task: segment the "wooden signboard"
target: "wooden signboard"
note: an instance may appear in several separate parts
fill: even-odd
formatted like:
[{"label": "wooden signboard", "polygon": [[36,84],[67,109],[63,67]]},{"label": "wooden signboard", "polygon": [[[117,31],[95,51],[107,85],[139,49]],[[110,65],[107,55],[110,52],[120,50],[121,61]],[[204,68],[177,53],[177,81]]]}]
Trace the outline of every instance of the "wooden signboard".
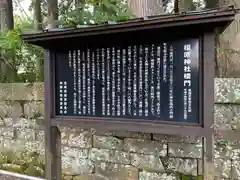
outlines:
[{"label": "wooden signboard", "polygon": [[176,135],[205,137],[206,153],[206,164],[213,163],[213,130],[212,126],[214,122],[214,69],[216,28],[223,30],[226,25],[233,20],[236,12],[233,8],[219,9],[189,13],[182,15],[169,15],[150,17],[146,20],[141,19],[135,19],[111,25],[97,25],[92,27],[56,30],[33,34],[26,34],[21,36],[26,42],[40,46],[45,49],[45,83],[45,115],[46,125],[45,129],[46,145],[46,174],[48,180],[61,179],[60,138],[60,133],[57,126],[77,126],[108,130],[121,130]]}]

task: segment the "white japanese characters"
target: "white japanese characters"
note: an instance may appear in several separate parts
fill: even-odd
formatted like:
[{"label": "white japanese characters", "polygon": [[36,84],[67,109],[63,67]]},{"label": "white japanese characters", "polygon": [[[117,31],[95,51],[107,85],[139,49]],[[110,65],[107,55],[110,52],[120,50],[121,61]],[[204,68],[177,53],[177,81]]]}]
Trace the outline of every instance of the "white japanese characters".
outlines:
[{"label": "white japanese characters", "polygon": [[156,70],[157,68],[156,73],[156,116],[160,116],[161,110],[160,106],[161,100],[161,93],[160,95],[161,87],[160,89],[161,85],[161,68],[160,70],[161,66],[161,48],[158,44],[157,49],[157,57],[156,57],[157,59]]},{"label": "white japanese characters", "polygon": [[101,81],[102,91],[102,115],[106,115],[106,94],[105,90],[106,92],[105,85],[105,78],[106,80],[105,75],[105,50],[103,47],[101,50],[102,59],[101,57],[101,71],[102,69],[101,75],[102,83]]},{"label": "white japanese characters", "polygon": [[76,79],[77,75],[77,69],[76,65],[77,67],[76,58],[76,51],[73,51],[73,57],[72,55],[73,61],[72,65],[73,67],[73,91],[74,89],[73,98],[73,105],[74,103],[73,111],[75,115],[77,112],[77,77]]},{"label": "white japanese characters", "polygon": [[115,49],[113,46],[112,51],[112,57],[110,61],[112,61],[112,68],[111,66],[112,70],[111,68],[112,76],[112,81],[111,79],[112,87],[111,85],[112,89],[112,109],[111,107],[112,112],[111,115],[115,116],[116,110],[117,109],[116,106],[116,87],[117,89],[116,84],[116,75],[117,77],[116,70],[116,62],[115,53]]},{"label": "white japanese characters", "polygon": [[[193,104],[192,99],[193,94],[192,79],[192,45],[189,43],[181,44],[180,46],[170,42],[164,42],[157,44],[140,44],[120,46],[91,48],[87,48],[76,50],[71,50],[67,55],[68,61],[68,65],[72,72],[70,76],[71,81],[61,80],[59,83],[59,113],[62,115],[67,115],[71,113],[75,115],[88,116],[130,117],[146,119],[153,119],[166,118],[173,121],[180,112],[184,120],[188,120],[189,116],[192,112],[192,108]],[[183,97],[175,97],[182,93]],[[176,106],[182,108],[183,111],[176,108]],[[180,81],[177,79],[180,74]]]},{"label": "white japanese characters", "polygon": [[120,48],[118,48],[117,51],[117,56],[116,60],[117,66],[117,88],[116,86],[117,90],[116,92],[117,94],[117,115],[120,116],[121,114],[121,63],[120,54],[121,56],[120,52]]},{"label": "white japanese characters", "polygon": [[173,71],[174,73],[173,69],[174,57],[173,47],[174,46],[170,45],[169,56],[169,118],[172,119],[174,118],[174,101],[173,88],[174,90],[173,85]]},{"label": "white japanese characters", "polygon": [[132,51],[133,49],[133,115],[136,116],[137,114],[137,108],[136,110],[137,104],[137,49],[136,45],[134,45]]},{"label": "white japanese characters", "polygon": [[151,97],[151,113],[154,114],[155,114],[155,101],[154,103],[155,97],[155,75],[154,71],[155,65],[155,51],[154,51],[155,46],[153,43],[151,46],[151,66],[150,64],[151,68],[151,74],[150,72],[151,78],[150,76],[151,80],[151,87],[150,91]]},{"label": "white japanese characters", "polygon": [[143,116],[143,100],[142,102],[143,98],[143,49],[142,45],[140,45],[139,50],[139,79],[138,77],[139,81],[139,116]]},{"label": "white japanese characters", "polygon": [[145,64],[144,62],[145,67],[144,68],[145,70],[144,79],[145,77],[144,82],[144,94],[145,92],[144,99],[144,106],[145,104],[144,115],[147,116],[148,116],[149,111],[148,109],[148,105],[149,99],[148,101],[149,92],[148,85],[149,81],[148,77],[149,75],[148,64],[149,66],[148,61],[149,56],[148,52],[149,54],[149,50],[148,46],[145,46],[145,50],[144,54],[145,56],[144,60]]},{"label": "white japanese characters", "polygon": [[163,43],[163,81],[166,82],[167,82],[167,43]]},{"label": "white japanese characters", "polygon": [[184,118],[186,121],[188,117],[188,113],[192,112],[192,106],[191,108],[192,100],[192,90],[191,85],[192,81],[191,76],[191,44],[185,44],[184,47],[184,83],[183,81],[184,89]]},{"label": "white japanese characters", "polygon": [[123,49],[122,52],[122,58],[121,56],[123,64],[122,71],[122,109],[123,107],[122,111],[122,115],[125,116],[126,114],[126,91],[127,93],[126,84],[126,71],[127,69],[126,60],[127,62],[126,57],[126,49]]},{"label": "white japanese characters", "polygon": [[[91,70],[92,70],[91,73],[92,80],[90,80],[92,84],[91,83],[92,87],[92,94],[91,98],[92,102],[91,111],[92,109],[92,114],[95,115],[96,111],[96,87],[95,85],[96,79],[95,75],[96,71],[95,67],[96,67],[95,55],[95,51],[92,51],[91,62],[91,67],[92,65]],[[77,77],[80,79],[81,76]],[[98,60],[97,63],[98,65]],[[98,74],[96,75],[99,76]],[[98,73],[98,71],[96,72]]]},{"label": "white japanese characters", "polygon": [[78,102],[78,114],[81,115],[82,113],[82,89],[81,91],[82,85],[82,77],[81,79],[82,73],[81,58],[81,52],[79,49],[77,52],[77,60],[78,70],[77,68],[78,77],[77,81],[78,85],[78,92],[77,90],[78,96],[77,95]]},{"label": "white japanese characters", "polygon": [[66,115],[67,113],[67,83],[66,81],[62,82],[64,81],[60,81],[59,84],[59,94],[60,98],[59,103],[60,115]]}]

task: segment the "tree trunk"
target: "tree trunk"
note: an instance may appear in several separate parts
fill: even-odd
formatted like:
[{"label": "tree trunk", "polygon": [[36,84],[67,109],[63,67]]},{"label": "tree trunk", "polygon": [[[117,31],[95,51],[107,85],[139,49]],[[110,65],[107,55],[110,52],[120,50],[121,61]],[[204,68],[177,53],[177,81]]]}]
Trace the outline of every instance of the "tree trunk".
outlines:
[{"label": "tree trunk", "polygon": [[34,29],[37,31],[42,30],[42,19],[41,4],[41,0],[33,0],[34,14]]},{"label": "tree trunk", "polygon": [[205,0],[206,6],[206,8],[214,8],[218,6],[218,0]]},{"label": "tree trunk", "polygon": [[0,21],[1,27],[1,31],[5,31],[10,30],[14,28],[13,13],[13,7],[12,0],[0,0],[0,9],[1,23]]},{"label": "tree trunk", "polygon": [[179,11],[181,12],[185,12],[195,10],[194,3],[193,5],[193,0],[180,0],[179,3]]},{"label": "tree trunk", "polygon": [[[14,28],[13,15],[13,7],[12,0],[0,0],[0,26],[1,32],[8,32],[6,31],[11,30]],[[0,62],[5,64],[1,64],[1,67],[4,67],[5,71],[5,74],[4,72],[2,73],[6,75],[6,80],[9,80],[9,82],[14,82],[17,78],[17,71],[10,66],[12,65],[9,65],[8,61],[13,62],[14,60],[14,56],[13,59],[10,59],[10,58],[5,62],[2,61]],[[3,53],[1,49],[0,55],[1,57],[2,58],[0,59],[5,58],[4,55],[4,51]]]},{"label": "tree trunk", "polygon": [[75,0],[75,4],[76,10],[79,16],[80,17],[78,21],[80,21],[77,23],[81,24],[84,24],[84,17],[82,16],[84,16],[83,12],[85,4],[86,4],[86,0]]},{"label": "tree trunk", "polygon": [[11,29],[15,28],[14,27],[14,23],[13,12],[13,4],[12,0],[7,0],[7,26],[8,30]]},{"label": "tree trunk", "polygon": [[[33,0],[33,4],[34,18],[34,29],[37,31],[41,31],[42,29],[42,17],[41,4],[41,0]],[[36,64],[37,72],[37,76],[36,78],[37,82],[42,82],[44,77],[44,63],[42,58],[38,58],[37,61],[37,66]]]},{"label": "tree trunk", "polygon": [[49,29],[56,28],[57,28],[57,22],[56,22],[58,19],[58,0],[47,0],[48,14],[48,27]]},{"label": "tree trunk", "polygon": [[179,13],[179,0],[174,0],[174,13]]},{"label": "tree trunk", "polygon": [[137,17],[142,17],[158,15],[164,12],[163,9],[163,7],[162,0],[128,0],[129,6],[132,11],[133,14]]}]

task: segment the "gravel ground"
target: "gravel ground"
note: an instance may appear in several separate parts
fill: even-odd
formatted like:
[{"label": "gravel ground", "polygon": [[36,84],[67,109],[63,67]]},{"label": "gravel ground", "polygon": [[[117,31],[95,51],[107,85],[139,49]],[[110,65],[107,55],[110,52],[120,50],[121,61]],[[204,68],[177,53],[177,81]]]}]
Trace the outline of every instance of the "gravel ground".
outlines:
[{"label": "gravel ground", "polygon": [[0,180],[28,180],[28,179],[16,177],[5,175],[0,175]]},{"label": "gravel ground", "polygon": [[0,180],[44,180],[44,179],[33,177],[28,176],[16,173],[14,173],[7,171],[0,170]]}]

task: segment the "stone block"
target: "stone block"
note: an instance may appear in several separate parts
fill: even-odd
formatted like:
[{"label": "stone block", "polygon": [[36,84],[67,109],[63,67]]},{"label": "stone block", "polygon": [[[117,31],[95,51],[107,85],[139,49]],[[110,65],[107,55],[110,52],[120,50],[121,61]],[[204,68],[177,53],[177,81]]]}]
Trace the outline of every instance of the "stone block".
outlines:
[{"label": "stone block", "polygon": [[39,129],[39,127],[36,121],[36,119],[32,119],[20,118],[16,118],[18,119],[13,119],[13,127],[20,128],[25,129],[23,128],[35,129]]},{"label": "stone block", "polygon": [[42,101],[33,101],[29,102],[26,102],[24,105],[24,113],[25,117],[27,117],[35,119],[39,117],[43,117],[44,115],[44,102]]},{"label": "stone block", "polygon": [[105,177],[100,174],[90,174],[88,175],[84,175],[72,176],[74,177],[70,180],[116,180],[114,179],[106,179],[106,177]]},{"label": "stone block", "polygon": [[159,157],[159,156],[150,155],[146,155],[142,154],[131,153],[131,165],[132,165],[138,168],[146,170],[161,172],[165,172],[165,170],[161,160]]},{"label": "stone block", "polygon": [[5,101],[1,101],[0,99],[0,117],[2,118],[9,117],[11,113],[10,114],[10,109],[9,105],[7,105]]},{"label": "stone block", "polygon": [[197,159],[189,159],[183,158],[185,159],[177,158],[171,158],[164,160],[164,162],[165,166],[166,164],[167,170],[174,172],[178,172],[187,175],[191,175],[196,176],[198,172],[198,163]]},{"label": "stone block", "polygon": [[231,180],[229,179],[218,177],[214,177],[214,180]]},{"label": "stone block", "polygon": [[93,172],[93,165],[91,161],[87,159],[82,159],[69,157],[63,156],[62,159],[62,164],[63,174],[68,175],[75,175],[88,174]]},{"label": "stone block", "polygon": [[177,178],[175,176],[164,173],[162,174],[163,173],[159,173],[151,172],[143,171],[139,173],[139,180],[177,180]]},{"label": "stone block", "polygon": [[145,154],[151,154],[161,156],[166,156],[167,154],[167,145],[159,142],[142,139],[137,139],[128,138],[124,139],[124,150],[129,152],[133,152]]},{"label": "stone block", "polygon": [[215,167],[215,175],[216,177],[229,178],[231,177],[231,160],[221,159],[215,159],[215,163],[214,161]]},{"label": "stone block", "polygon": [[89,176],[87,175],[76,175],[78,176],[73,176],[72,180],[89,180]]},{"label": "stone block", "polygon": [[153,139],[164,143],[172,142],[175,143],[173,142],[180,143],[200,143],[202,140],[203,139],[199,137],[185,136],[170,135],[158,134],[153,134]]},{"label": "stone block", "polygon": [[23,116],[24,115],[23,108],[21,105],[21,103],[17,101],[5,101],[5,105],[3,105],[3,108],[5,108],[4,112],[5,114],[6,115],[2,117],[4,117],[19,118]]},{"label": "stone block", "polygon": [[92,147],[92,136],[91,132],[83,130],[73,129],[72,129],[65,133],[69,133],[68,136],[69,137],[68,141],[68,145],[73,147],[84,148],[88,148]]},{"label": "stone block", "polygon": [[100,130],[102,131],[98,130],[92,130],[92,134],[98,136],[116,136],[116,132],[112,131],[108,131]]},{"label": "stone block", "polygon": [[233,161],[232,164],[232,170],[231,177],[234,179],[240,179],[240,161],[239,160],[237,161]]},{"label": "stone block", "polygon": [[69,175],[62,175],[63,180],[73,180],[73,176]]},{"label": "stone block", "polygon": [[24,83],[1,83],[0,86],[0,99],[3,100],[43,100],[44,98],[44,88],[43,83],[36,83],[32,84]]},{"label": "stone block", "polygon": [[88,176],[88,180],[109,180],[107,179],[103,176],[100,174],[92,174]]},{"label": "stone block", "polygon": [[68,145],[68,141],[69,137],[68,131],[64,131],[63,129],[64,128],[60,129],[61,133],[61,143],[64,145]]},{"label": "stone block", "polygon": [[25,142],[25,148],[26,148],[25,150],[32,152],[32,151],[36,151],[40,153],[40,154],[44,154],[44,149],[45,145],[44,147],[44,142],[38,141],[29,141]]},{"label": "stone block", "polygon": [[5,126],[12,126],[13,124],[14,123],[15,123],[13,119],[14,118],[5,118],[3,119],[4,121]]},{"label": "stone block", "polygon": [[236,103],[240,102],[240,79],[238,78],[215,78],[215,102],[222,103]]},{"label": "stone block", "polygon": [[233,118],[234,114],[232,108],[232,106],[228,105],[215,105],[214,110],[215,111],[214,114],[215,115],[214,118],[215,124],[217,128],[226,129],[224,130],[229,130],[233,129],[231,127],[231,122]]},{"label": "stone block", "polygon": [[224,104],[220,105],[218,104],[216,105],[215,106],[215,123],[217,128],[225,130],[236,130],[240,129],[240,117],[239,119],[240,113],[240,106],[238,105],[228,105]]},{"label": "stone block", "polygon": [[7,126],[5,124],[4,118],[1,118],[0,116],[0,128],[2,126],[3,127]]},{"label": "stone block", "polygon": [[36,138],[37,141],[41,141],[44,142],[45,140],[44,131],[42,130],[35,130],[35,134]]},{"label": "stone block", "polygon": [[90,159],[94,161],[103,161],[110,162],[111,156],[111,152],[110,150],[102,149],[92,148],[90,154]]},{"label": "stone block", "polygon": [[119,139],[115,137],[109,136],[99,136],[93,135],[93,147],[107,149],[115,149],[122,150],[123,148],[123,140]]},{"label": "stone block", "polygon": [[110,163],[102,162],[98,162],[96,163],[95,164],[95,173],[100,175],[104,177],[106,178],[104,179],[117,180],[138,180],[138,169],[134,167],[127,165],[114,164]]},{"label": "stone block", "polygon": [[233,117],[231,121],[230,120],[231,124],[231,128],[234,130],[239,130],[240,128],[240,106],[238,105],[234,105],[232,109],[233,111]]},{"label": "stone block", "polygon": [[126,152],[123,152],[115,150],[110,150],[102,149],[92,148],[91,151],[90,155],[90,159],[94,161],[100,161],[116,163],[123,164],[130,164],[130,154]]},{"label": "stone block", "polygon": [[1,147],[12,151],[16,151],[23,150],[25,148],[24,144],[25,142],[18,140],[13,140],[12,138],[8,138],[4,137],[5,138],[1,139]]},{"label": "stone block", "polygon": [[0,136],[8,137],[13,138],[14,136],[14,128],[12,127],[1,127],[0,130]]},{"label": "stone block", "polygon": [[231,154],[229,156],[232,160],[236,161],[236,160],[240,161],[240,147],[238,146],[232,146],[231,148],[231,152],[230,150]]},{"label": "stone block", "polygon": [[17,139],[23,139],[21,140],[31,141],[36,140],[36,135],[34,130],[32,129],[22,129],[18,128],[16,131]]},{"label": "stone block", "polygon": [[220,144],[222,143],[217,142],[216,144],[215,142],[214,154],[214,158],[219,159],[224,159],[228,160],[232,158],[233,155],[232,146],[226,145],[228,146],[222,145]]},{"label": "stone block", "polygon": [[62,155],[65,156],[71,157],[75,158],[86,159],[88,158],[89,150],[87,149],[82,149],[65,146],[62,146]]},{"label": "stone block", "polygon": [[168,146],[168,155],[172,157],[182,157],[197,158],[201,158],[202,156],[202,144],[194,144],[178,143],[169,143]]},{"label": "stone block", "polygon": [[131,132],[129,131],[116,131],[115,134],[116,137],[123,138],[129,138],[144,139],[148,139],[150,140],[151,138],[151,134],[149,133]]}]

